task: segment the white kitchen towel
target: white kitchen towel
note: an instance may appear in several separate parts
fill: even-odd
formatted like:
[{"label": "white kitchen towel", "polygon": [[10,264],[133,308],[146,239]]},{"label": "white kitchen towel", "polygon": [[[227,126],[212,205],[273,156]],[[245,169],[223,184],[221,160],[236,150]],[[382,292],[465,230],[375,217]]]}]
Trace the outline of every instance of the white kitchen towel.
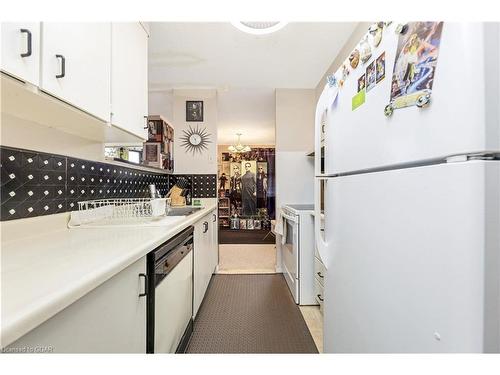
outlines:
[{"label": "white kitchen towel", "polygon": [[274,229],[275,234],[277,234],[281,236],[281,244],[284,245],[286,241],[286,225],[285,220],[282,214],[281,210],[279,210],[277,214],[276,221],[276,223]]}]

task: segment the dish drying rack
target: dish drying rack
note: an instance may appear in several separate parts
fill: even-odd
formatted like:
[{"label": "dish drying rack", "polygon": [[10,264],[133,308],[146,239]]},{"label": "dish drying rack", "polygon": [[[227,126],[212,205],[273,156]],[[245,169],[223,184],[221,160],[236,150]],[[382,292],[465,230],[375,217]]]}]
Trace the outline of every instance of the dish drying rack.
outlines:
[{"label": "dish drying rack", "polygon": [[78,202],[79,211],[88,211],[103,207],[112,207],[112,217],[110,218],[117,219],[151,217],[153,213],[152,205],[151,202],[156,199],[150,198],[117,198],[115,199],[105,199],[93,200]]},{"label": "dish drying rack", "polygon": [[165,216],[170,207],[170,198],[111,198],[109,199],[101,199],[84,201],[78,202],[78,211],[72,211],[70,221],[68,225],[70,228],[98,222],[102,222],[112,224],[133,223],[135,219]]}]

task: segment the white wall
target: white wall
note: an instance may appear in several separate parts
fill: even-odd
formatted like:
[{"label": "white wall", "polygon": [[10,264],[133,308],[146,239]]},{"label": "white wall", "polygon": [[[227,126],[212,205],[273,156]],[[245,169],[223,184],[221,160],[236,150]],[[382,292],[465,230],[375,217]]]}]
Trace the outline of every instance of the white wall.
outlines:
[{"label": "white wall", "polygon": [[[192,90],[173,90],[173,113],[171,118],[174,126],[174,172],[181,174],[217,174],[217,95],[216,90],[206,89],[194,89]],[[210,142],[207,150],[203,150],[201,154],[189,152],[181,145],[185,130],[189,129],[189,125],[195,129],[197,125],[201,129],[206,128],[206,131],[210,134],[209,138]],[[186,122],[186,100],[202,100],[204,103],[204,122],[200,123],[194,122]]]},{"label": "white wall", "polygon": [[173,119],[173,94],[171,89],[167,91],[149,91],[148,95],[148,115],[160,115],[167,119]]},{"label": "white wall", "polygon": [[[316,102],[315,89],[276,89],[276,207],[277,213],[283,204],[303,203],[310,204],[314,203],[314,158],[306,156],[314,149],[314,119]],[[281,272],[281,239],[278,235],[276,240],[277,256],[277,272]]]},{"label": "white wall", "polygon": [[314,118],[316,101],[314,89],[276,89],[276,196],[277,208],[286,203],[313,203],[313,197],[314,159],[305,155],[314,149]]}]

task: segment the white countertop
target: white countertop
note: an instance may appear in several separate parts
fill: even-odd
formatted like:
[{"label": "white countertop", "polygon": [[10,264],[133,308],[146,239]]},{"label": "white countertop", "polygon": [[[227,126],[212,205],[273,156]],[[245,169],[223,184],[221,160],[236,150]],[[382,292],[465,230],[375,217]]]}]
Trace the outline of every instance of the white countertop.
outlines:
[{"label": "white countertop", "polygon": [[[53,316],[116,274],[130,265],[173,236],[194,223],[209,212],[216,208],[216,199],[205,202],[205,208],[186,217],[173,217],[163,221],[165,225],[152,227],[144,226],[68,229],[61,226],[31,235],[6,236],[2,226],[1,260],[1,347],[5,347]],[[39,219],[38,223],[44,222]]]}]

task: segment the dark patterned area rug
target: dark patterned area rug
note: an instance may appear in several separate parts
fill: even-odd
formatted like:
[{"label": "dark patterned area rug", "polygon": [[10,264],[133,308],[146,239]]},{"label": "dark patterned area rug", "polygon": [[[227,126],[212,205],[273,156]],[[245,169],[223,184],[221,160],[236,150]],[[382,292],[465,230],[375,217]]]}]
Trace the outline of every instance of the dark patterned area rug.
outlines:
[{"label": "dark patterned area rug", "polygon": [[214,275],[212,279],[201,307],[194,323],[194,331],[187,349],[187,353],[318,353],[316,346],[299,309],[293,300],[282,274],[270,275]]}]

